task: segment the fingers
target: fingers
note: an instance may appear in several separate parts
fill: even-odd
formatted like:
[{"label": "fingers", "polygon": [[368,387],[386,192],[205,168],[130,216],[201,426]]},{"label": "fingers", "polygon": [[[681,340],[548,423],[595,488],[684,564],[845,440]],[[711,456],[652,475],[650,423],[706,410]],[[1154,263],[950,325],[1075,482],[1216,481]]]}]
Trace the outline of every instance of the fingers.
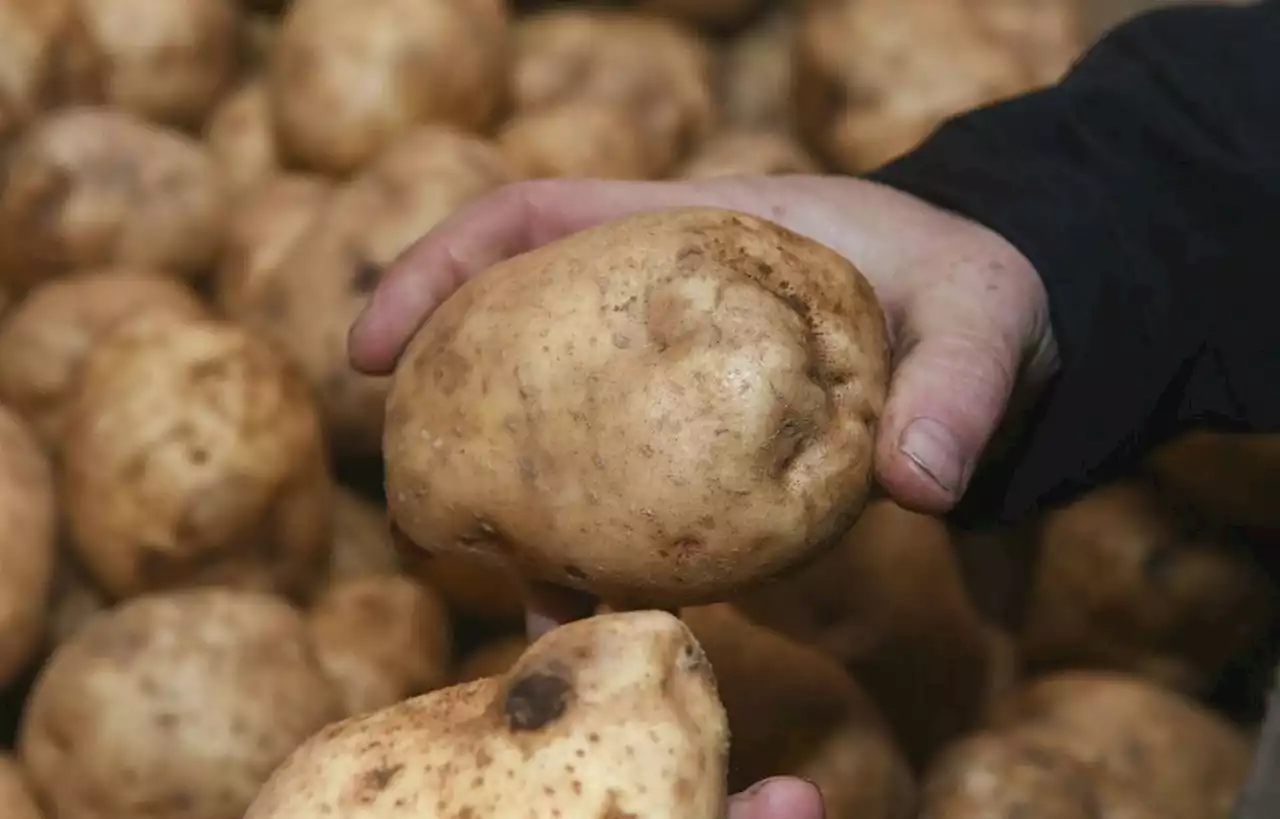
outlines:
[{"label": "fingers", "polygon": [[555,179],[513,184],[482,198],[452,215],[405,252],[387,271],[364,312],[353,325],[349,337],[349,354],[353,367],[368,374],[387,374],[416,328],[466,280],[498,262],[577,231],[635,212],[687,204],[718,204],[722,198],[716,186],[669,183]]},{"label": "fingers", "polygon": [[548,584],[532,583],[526,590],[526,630],[529,641],[535,640],[556,627],[563,624],[588,617],[595,613],[597,602],[593,597],[582,592]]},{"label": "fingers", "polygon": [[730,819],[824,819],[824,808],[820,792],[813,784],[802,779],[790,777],[775,777],[761,781],[745,791],[730,797],[728,815]]}]

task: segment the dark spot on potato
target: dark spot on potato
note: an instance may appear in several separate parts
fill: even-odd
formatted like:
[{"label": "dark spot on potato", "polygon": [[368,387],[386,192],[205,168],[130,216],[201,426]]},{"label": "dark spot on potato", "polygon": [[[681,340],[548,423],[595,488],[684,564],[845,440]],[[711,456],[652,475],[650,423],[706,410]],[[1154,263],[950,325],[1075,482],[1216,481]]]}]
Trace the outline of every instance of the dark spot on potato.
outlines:
[{"label": "dark spot on potato", "polygon": [[687,555],[691,552],[701,549],[704,545],[701,538],[694,536],[686,536],[678,539],[673,543],[673,547],[677,555]]},{"label": "dark spot on potato", "polygon": [[600,819],[637,819],[636,815],[622,810],[618,805],[616,793],[610,792],[609,800],[601,814]]},{"label": "dark spot on potato", "polygon": [[190,454],[191,462],[196,465],[206,464],[209,458],[209,454],[207,450],[201,447],[195,447]]},{"label": "dark spot on potato", "polygon": [[576,565],[569,564],[564,567],[565,574],[575,579],[582,580],[588,579],[588,574]]},{"label": "dark spot on potato", "polygon": [[372,294],[377,287],[381,279],[383,271],[382,267],[366,259],[358,259],[355,264],[350,280],[350,286],[353,293],[365,296]]},{"label": "dark spot on potato", "polygon": [[581,795],[583,789],[582,784],[580,780],[575,779],[571,783],[571,789],[575,795]]},{"label": "dark spot on potato", "polygon": [[430,366],[432,379],[436,388],[445,396],[451,395],[466,384],[473,368],[469,360],[451,348],[442,348],[433,356],[420,358],[418,362],[419,366]]},{"label": "dark spot on potato", "polygon": [[403,768],[403,765],[380,766],[366,771],[361,777],[358,785],[360,801],[371,800],[378,794],[385,790]]},{"label": "dark spot on potato", "polygon": [[527,731],[538,730],[555,721],[564,714],[572,688],[569,682],[560,676],[541,672],[534,672],[517,680],[508,690],[504,700],[504,710],[509,727],[515,731]]},{"label": "dark spot on potato", "polygon": [[589,743],[596,744],[600,742],[600,738],[599,734],[595,732],[589,733],[587,738]]}]

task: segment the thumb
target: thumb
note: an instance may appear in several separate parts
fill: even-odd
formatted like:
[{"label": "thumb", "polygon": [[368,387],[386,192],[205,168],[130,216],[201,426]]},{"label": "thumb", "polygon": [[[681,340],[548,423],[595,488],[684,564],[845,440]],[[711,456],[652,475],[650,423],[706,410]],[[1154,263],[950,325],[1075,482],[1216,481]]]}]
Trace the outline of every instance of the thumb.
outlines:
[{"label": "thumb", "polygon": [[940,305],[938,310],[922,304],[910,312],[897,340],[898,358],[877,442],[876,467],[877,480],[900,505],[917,511],[938,514],[948,511],[962,496],[978,460],[1001,419],[1011,395],[1023,347],[1021,340],[1007,338],[995,317],[957,311],[954,304]]}]

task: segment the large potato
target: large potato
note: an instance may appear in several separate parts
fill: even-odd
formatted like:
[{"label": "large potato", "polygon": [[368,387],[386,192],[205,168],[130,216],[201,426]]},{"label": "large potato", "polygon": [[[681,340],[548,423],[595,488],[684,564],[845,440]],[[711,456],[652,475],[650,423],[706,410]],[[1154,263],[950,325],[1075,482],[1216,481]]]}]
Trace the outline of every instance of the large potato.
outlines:
[{"label": "large potato", "polygon": [[53,468],[31,430],[11,411],[0,405],[0,688],[4,688],[23,670],[42,644],[56,556],[56,513]]},{"label": "large potato", "polygon": [[1192,700],[1132,676],[1117,673],[1075,671],[1045,676],[1025,687],[1017,696],[1006,699],[990,719],[995,730],[1015,730],[1031,737],[1043,747],[1068,756],[1110,776],[1141,794],[1163,816],[1172,819],[1198,819],[1228,816],[1247,773],[1250,759],[1250,745],[1236,728]]},{"label": "large potato", "polygon": [[948,748],[931,768],[924,784],[918,819],[1095,819],[1176,819],[1156,809],[1139,791],[1066,755],[1052,751],[1019,734],[980,733]]},{"label": "large potato", "polygon": [[397,366],[387,404],[386,484],[392,518],[408,538],[430,552],[473,555],[621,602],[677,605],[703,602],[787,568],[843,534],[860,512],[869,490],[874,430],[883,404],[888,365],[885,321],[870,285],[850,263],[820,244],[756,217],[706,207],[638,214],[579,233],[496,265],[462,286],[418,331]]},{"label": "large potato", "polygon": [[274,176],[264,181],[240,200],[229,222],[224,252],[216,274],[215,290],[218,303],[231,317],[239,319],[261,302],[261,290],[320,213],[332,190],[332,185],[322,177],[293,173]]},{"label": "large potato", "polygon": [[448,610],[434,590],[400,575],[382,575],[355,578],[332,584],[312,606],[308,622],[317,656],[338,691],[347,715],[366,714],[450,683],[452,646]]},{"label": "large potato", "polygon": [[1107,667],[1136,672],[1167,685],[1200,694],[1216,682],[1228,664],[1256,645],[1269,629],[1275,609],[1274,591],[1266,575],[1245,554],[1231,550],[1216,533],[1180,519],[1151,487],[1137,481],[1124,481],[1095,491],[1065,507],[1051,512],[1041,524],[1038,565],[1022,626],[1022,649],[1028,663],[1041,668]]},{"label": "large potato", "polygon": [[720,819],[726,810],[725,770],[729,735],[712,672],[694,636],[677,618],[659,611],[598,616],[559,627],[533,644],[507,675],[445,689],[325,729],[294,753],[262,790],[244,819],[307,819],[332,813],[347,819],[390,819],[404,816],[408,805],[416,819],[484,816],[493,819],[522,819],[527,816],[592,819],[627,816]]},{"label": "large potato", "polygon": [[36,798],[31,790],[26,774],[18,761],[11,754],[0,754],[0,805],[3,805],[5,819],[42,819],[43,815],[36,802]]},{"label": "large potato", "polygon": [[108,267],[79,272],[38,285],[0,325],[0,400],[24,416],[46,445],[55,450],[61,443],[68,407],[84,358],[122,322],[144,314],[159,313],[195,318],[205,314],[205,309],[194,290],[162,273],[132,267]]},{"label": "large potato", "polygon": [[55,100],[50,98],[56,91],[60,55],[59,47],[75,22],[72,0],[0,0],[0,139],[6,140],[18,133]]},{"label": "large potato", "polygon": [[25,288],[75,268],[122,264],[189,274],[200,273],[213,262],[221,244],[225,206],[225,189],[215,164],[199,142],[117,110],[79,107],[58,110],[40,119],[15,144],[7,162],[7,175],[0,197],[0,282],[12,288]]},{"label": "large potato", "polygon": [[943,120],[964,110],[1021,92],[1034,85],[1017,52],[1000,46],[973,5],[965,0],[836,0],[806,4],[797,34],[793,94],[798,129],[827,164],[847,173],[863,173],[913,148]]},{"label": "large potato", "polygon": [[512,84],[513,108],[519,115],[533,115],[569,103],[604,105],[624,114],[644,144],[647,165],[663,172],[710,132],[715,122],[713,57],[707,45],[690,32],[670,21],[622,11],[572,8],[541,12],[522,21],[517,29],[517,48]]},{"label": "large potato", "polygon": [[1249,435],[1197,431],[1183,436],[1157,450],[1149,460],[1149,467],[1160,486],[1172,497],[1193,507],[1201,513],[1223,523],[1280,534],[1280,504],[1276,503],[1273,487],[1280,483],[1280,435]]},{"label": "large potato", "polygon": [[243,194],[275,175],[280,169],[273,123],[265,81],[260,78],[255,78],[243,84],[222,100],[212,113],[204,129],[204,138],[214,159],[218,164],[232,194]]},{"label": "large potato", "polygon": [[839,546],[791,575],[780,578],[736,599],[739,608],[757,621],[830,654],[851,669],[881,707],[914,764],[922,765],[941,747],[978,723],[986,706],[995,673],[992,640],[965,587],[948,529],[940,519],[908,511],[886,499],[870,504]]},{"label": "large potato", "polygon": [[271,588],[300,595],[311,589],[328,558],[331,485],[318,417],[304,381],[263,341],[239,327],[219,321],[151,313],[118,328],[87,357],[70,407],[64,438],[62,472],[65,508],[78,558],[104,590],[117,598],[174,585],[212,582]]},{"label": "large potato", "polygon": [[817,173],[819,169],[816,163],[803,147],[786,135],[772,132],[725,131],[704,142],[675,174],[684,178],[702,178],[737,175],[776,175]]},{"label": "large potato", "polygon": [[332,444],[341,452],[373,455],[379,451],[388,379],[361,375],[350,366],[346,342],[349,329],[378,283],[383,269],[433,226],[467,202],[509,180],[509,174],[492,143],[450,129],[423,126],[402,137],[365,170],[331,196],[283,262],[263,278],[262,286],[246,298],[241,318],[272,338],[300,364],[319,396]]},{"label": "large potato", "polygon": [[311,650],[304,621],[296,610],[271,596],[209,588],[152,595],[129,601],[91,621],[56,651],[35,682],[20,728],[19,749],[35,788],[57,819],[101,819],[105,817],[147,817],[157,819],[238,819],[271,771],[301,742],[341,714],[338,701]]},{"label": "large potato", "polygon": [[702,646],[717,678],[719,695],[727,712],[732,740],[729,769],[729,790],[741,790],[766,777],[783,774],[802,776],[822,790],[829,819],[906,819],[914,816],[915,791],[912,773],[876,708],[850,676],[836,662],[747,620],[724,604],[682,610],[681,616]]},{"label": "large potato", "polygon": [[332,583],[372,575],[392,574],[398,570],[398,561],[391,535],[389,521],[385,508],[368,500],[343,487],[335,487],[332,503],[332,542],[330,553],[329,577]]},{"label": "large potato", "polygon": [[63,72],[68,94],[76,101],[103,104],[167,125],[191,129],[196,128],[234,80],[238,53],[240,12],[233,0],[74,0],[77,25],[62,47]]},{"label": "large potato", "polygon": [[497,138],[505,160],[515,175],[525,179],[558,178],[650,179],[662,175],[669,161],[649,150],[649,143],[627,114],[616,107],[589,101],[575,101],[544,110],[519,115],[504,125]]},{"label": "large potato", "polygon": [[504,7],[499,3],[480,4],[472,0],[365,0],[354,4],[344,0],[295,0],[288,10],[272,58],[268,84],[282,154],[307,168],[342,174],[359,168],[416,125],[434,123],[481,130],[491,122],[504,99],[509,48]]}]

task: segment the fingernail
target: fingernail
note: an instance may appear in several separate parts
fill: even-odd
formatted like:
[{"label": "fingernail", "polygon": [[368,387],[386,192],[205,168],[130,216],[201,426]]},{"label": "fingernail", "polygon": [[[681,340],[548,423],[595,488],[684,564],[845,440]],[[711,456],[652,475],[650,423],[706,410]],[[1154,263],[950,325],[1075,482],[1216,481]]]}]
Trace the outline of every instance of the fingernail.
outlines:
[{"label": "fingernail", "polygon": [[738,798],[748,800],[753,798],[772,783],[787,777],[773,776],[759,781],[750,786],[737,795]]},{"label": "fingernail", "polygon": [[899,440],[899,449],[936,484],[950,495],[954,496],[962,479],[963,467],[958,446],[953,435],[945,426],[931,419],[919,417],[904,430]]}]

